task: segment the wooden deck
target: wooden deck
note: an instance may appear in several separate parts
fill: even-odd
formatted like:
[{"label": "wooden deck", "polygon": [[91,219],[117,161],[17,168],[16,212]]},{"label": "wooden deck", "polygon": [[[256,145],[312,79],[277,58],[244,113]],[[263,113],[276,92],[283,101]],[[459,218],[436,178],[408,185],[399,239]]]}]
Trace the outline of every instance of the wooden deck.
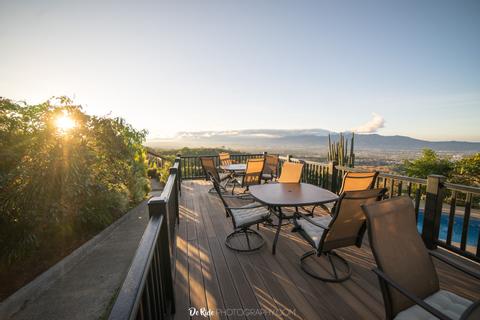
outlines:
[{"label": "wooden deck", "polygon": [[[361,249],[354,247],[336,251],[349,261],[353,269],[352,278],[340,284],[326,283],[312,278],[300,269],[299,256],[310,248],[297,234],[290,232],[291,226],[285,226],[280,235],[276,256],[271,254],[271,247],[274,233],[274,228],[261,226],[260,231],[266,241],[265,246],[255,253],[237,253],[227,248],[224,243],[226,235],[232,231],[232,224],[230,218],[226,218],[224,209],[218,197],[207,192],[211,185],[204,181],[183,181],[182,186],[182,196],[180,200],[180,222],[177,232],[177,245],[174,253],[175,265],[174,277],[176,304],[175,319],[189,319],[189,308],[195,308],[199,313],[191,318],[204,319],[209,318],[214,319],[384,319],[383,301],[376,277],[370,270],[375,264],[366,240]],[[436,262],[440,277],[442,287],[472,300],[480,299],[480,283],[460,273],[441,263]],[[316,262],[316,268],[325,271],[328,265]],[[211,313],[205,317],[201,315],[202,307],[205,315],[210,309]]]}]

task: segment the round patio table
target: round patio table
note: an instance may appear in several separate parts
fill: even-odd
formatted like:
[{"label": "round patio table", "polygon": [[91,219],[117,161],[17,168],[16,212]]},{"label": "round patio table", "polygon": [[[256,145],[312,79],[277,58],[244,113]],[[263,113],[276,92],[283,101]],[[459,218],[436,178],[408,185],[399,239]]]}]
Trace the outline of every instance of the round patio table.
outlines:
[{"label": "round patio table", "polygon": [[231,164],[229,165],[221,166],[222,169],[228,171],[235,173],[244,172],[246,171],[246,164]]},{"label": "round patio table", "polygon": [[272,247],[272,254],[275,254],[276,246],[281,228],[283,219],[289,219],[293,217],[284,215],[281,208],[284,207],[299,207],[313,205],[318,205],[336,201],[340,198],[334,193],[328,190],[306,183],[269,183],[271,184],[266,184],[250,186],[250,193],[252,197],[261,203],[271,207],[277,208],[279,221],[277,227],[277,229]]}]

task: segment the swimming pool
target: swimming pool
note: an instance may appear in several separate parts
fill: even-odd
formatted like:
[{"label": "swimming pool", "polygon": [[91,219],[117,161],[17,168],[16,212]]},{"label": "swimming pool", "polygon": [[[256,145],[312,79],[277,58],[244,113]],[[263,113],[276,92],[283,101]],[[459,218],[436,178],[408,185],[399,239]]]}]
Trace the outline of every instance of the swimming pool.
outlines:
[{"label": "swimming pool", "polygon": [[[467,237],[467,245],[475,246],[476,248],[477,244],[480,230],[480,219],[470,216]],[[455,215],[454,220],[452,235],[452,242],[456,242],[460,243],[463,225],[463,216]],[[439,235],[439,240],[446,240],[447,236],[449,215],[448,213],[443,212],[441,216],[441,221]],[[417,224],[417,228],[420,233],[423,227],[423,210],[419,210],[419,214]]]}]

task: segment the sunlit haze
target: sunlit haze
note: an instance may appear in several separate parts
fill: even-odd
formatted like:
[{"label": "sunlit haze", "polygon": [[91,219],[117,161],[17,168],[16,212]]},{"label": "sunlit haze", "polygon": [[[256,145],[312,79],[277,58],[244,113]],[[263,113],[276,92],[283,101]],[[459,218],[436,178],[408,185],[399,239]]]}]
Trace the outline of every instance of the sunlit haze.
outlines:
[{"label": "sunlit haze", "polygon": [[59,131],[63,133],[66,132],[70,131],[71,129],[75,128],[76,124],[76,123],[70,116],[67,112],[65,112],[61,114],[55,119],[55,124]]},{"label": "sunlit haze", "polygon": [[180,131],[258,129],[303,129],[320,128],[335,131],[377,132],[384,135],[398,134],[432,140],[457,140],[480,141],[480,1],[248,1],[0,1],[0,96],[32,103],[42,102],[53,96],[67,95],[83,106],[89,114],[121,116],[138,129],[148,129],[150,138],[171,136]]}]

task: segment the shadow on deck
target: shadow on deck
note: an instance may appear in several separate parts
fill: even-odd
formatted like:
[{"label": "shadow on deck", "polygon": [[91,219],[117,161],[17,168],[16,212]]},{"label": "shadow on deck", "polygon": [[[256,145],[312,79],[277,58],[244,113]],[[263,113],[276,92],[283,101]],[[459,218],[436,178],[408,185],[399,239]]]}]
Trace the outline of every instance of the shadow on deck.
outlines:
[{"label": "shadow on deck", "polygon": [[[194,307],[197,312],[192,318],[206,319],[202,314],[213,319],[379,319],[385,318],[382,296],[376,277],[371,270],[375,263],[368,245],[368,241],[364,241],[362,248],[353,247],[336,251],[348,260],[353,270],[351,279],[339,284],[327,283],[311,278],[300,269],[299,257],[310,248],[297,234],[290,232],[291,225],[285,226],[281,232],[276,255],[270,254],[275,229],[261,225],[260,230],[266,241],[266,245],[257,252],[249,253],[237,253],[227,248],[224,243],[226,235],[232,231],[232,224],[230,218],[226,218],[224,209],[218,197],[207,192],[211,185],[204,181],[183,181],[182,186],[182,196],[180,200],[180,222],[177,232],[177,245],[174,255],[175,261],[174,282],[176,305],[175,319],[188,319]],[[480,300],[480,284],[442,263],[435,261],[442,287],[473,300]],[[327,270],[327,264],[317,263],[314,268]]]}]

